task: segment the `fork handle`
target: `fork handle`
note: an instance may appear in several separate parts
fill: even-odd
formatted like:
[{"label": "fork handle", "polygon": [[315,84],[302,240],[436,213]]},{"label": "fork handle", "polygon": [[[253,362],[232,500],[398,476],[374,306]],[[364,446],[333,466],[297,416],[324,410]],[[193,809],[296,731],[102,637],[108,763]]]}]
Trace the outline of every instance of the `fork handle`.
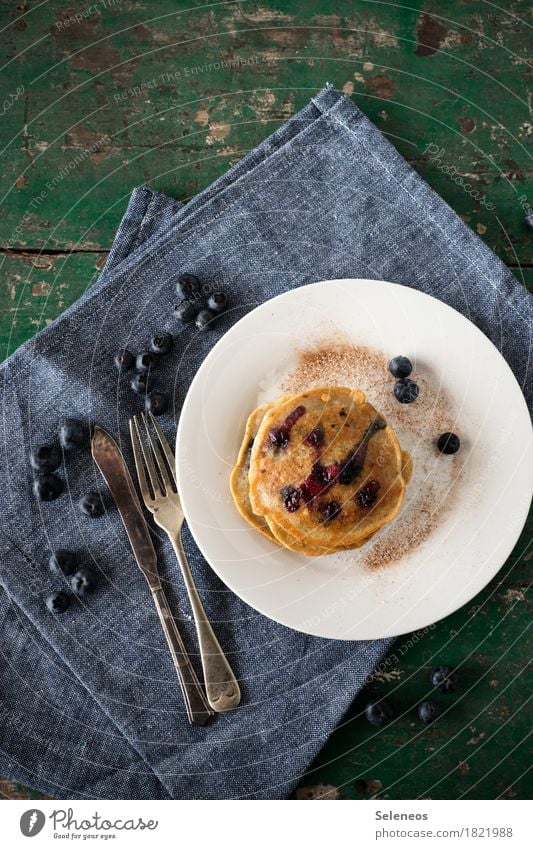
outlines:
[{"label": "fork handle", "polygon": [[152,589],[152,594],[161,623],[178,677],[186,708],[190,724],[204,725],[213,714],[207,703],[202,689],[191,663],[162,588]]},{"label": "fork handle", "polygon": [[208,701],[211,708],[218,713],[234,709],[239,705],[241,698],[240,689],[237,680],[208,620],[192,576],[181,538],[181,532],[169,535],[179,562],[193,612],[198,637],[206,691]]}]

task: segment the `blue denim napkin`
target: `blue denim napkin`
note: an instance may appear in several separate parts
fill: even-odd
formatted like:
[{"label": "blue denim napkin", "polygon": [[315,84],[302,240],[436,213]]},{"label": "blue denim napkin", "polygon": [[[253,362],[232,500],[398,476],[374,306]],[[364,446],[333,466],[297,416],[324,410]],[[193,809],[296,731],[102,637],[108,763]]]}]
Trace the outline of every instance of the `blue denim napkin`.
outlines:
[{"label": "blue denim napkin", "polygon": [[[187,530],[184,541],[206,609],[241,681],[243,706],[202,728],[188,726],[173,666],[144,579],[135,566],[117,513],[109,500],[106,515],[98,520],[82,517],[76,505],[79,495],[103,485],[87,454],[77,453],[62,471],[68,490],[59,500],[43,505],[32,499],[28,450],[54,436],[59,417],[73,414],[103,425],[118,438],[128,463],[132,462],[126,422],[140,405],[110,364],[117,348],[125,345],[137,351],[153,330],[171,330],[178,338],[166,372],[174,410],[160,421],[172,442],[181,405],[192,378],[210,348],[232,323],[259,303],[291,287],[326,278],[363,277],[396,281],[435,295],[472,319],[502,351],[532,402],[526,355],[531,326],[527,292],[505,267],[421,179],[351,101],[328,85],[297,115],[185,207],[145,188],[134,191],[102,276],[79,301],[5,363],[0,374],[4,423],[0,549],[0,619],[4,657],[0,675],[0,772],[63,798],[276,798],[288,795],[391,643],[320,640],[289,630],[254,612],[225,588],[201,557]],[[233,308],[210,334],[177,328],[173,319],[174,281],[185,269],[230,292]],[[58,584],[47,569],[48,554],[57,547],[73,548],[99,572],[99,591],[58,617],[47,612],[43,597]],[[185,592],[172,549],[162,535],[154,534],[162,576],[172,607],[197,667],[199,659]]]}]

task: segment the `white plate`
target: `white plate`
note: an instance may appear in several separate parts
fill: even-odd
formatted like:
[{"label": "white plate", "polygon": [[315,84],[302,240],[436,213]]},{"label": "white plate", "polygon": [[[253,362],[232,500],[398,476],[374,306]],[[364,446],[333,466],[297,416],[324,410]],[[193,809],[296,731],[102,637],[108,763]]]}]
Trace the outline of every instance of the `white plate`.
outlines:
[{"label": "white plate", "polygon": [[[525,401],[511,370],[491,342],[467,319],[438,300],[407,287],[376,280],[335,280],[308,285],[276,297],[243,317],[214,347],[195,376],[183,407],[177,437],[177,475],[186,520],[203,555],[226,585],[255,609],[286,626],[318,636],[342,639],[371,639],[402,634],[425,627],[461,607],[488,583],[510,554],[524,524],[531,497],[532,444],[530,422]],[[252,528],[239,515],[229,494],[229,479],[248,414],[259,403],[277,398],[286,391],[333,383],[358,386],[397,431],[402,447],[413,454],[415,471],[401,515],[361,550],[310,559],[277,547]],[[410,356],[422,396],[409,406],[397,403],[392,394],[393,381],[385,364],[398,353]],[[454,457],[438,453],[435,439],[446,429],[459,433],[463,445]],[[301,353],[314,347],[330,352],[320,359],[311,353],[312,364],[302,368]],[[331,342],[342,346],[340,353],[331,354]],[[350,350],[349,344],[372,351]]]}]

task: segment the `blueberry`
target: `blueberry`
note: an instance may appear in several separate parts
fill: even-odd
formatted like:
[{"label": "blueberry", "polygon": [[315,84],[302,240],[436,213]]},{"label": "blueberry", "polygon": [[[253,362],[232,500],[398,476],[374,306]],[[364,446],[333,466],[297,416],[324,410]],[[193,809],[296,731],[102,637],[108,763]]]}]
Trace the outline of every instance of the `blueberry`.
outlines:
[{"label": "blueberry", "polygon": [[371,701],[366,705],[365,712],[365,716],[369,723],[377,727],[382,727],[388,724],[392,719],[394,715],[394,712],[389,702],[385,699]]},{"label": "blueberry", "polygon": [[411,403],[417,399],[420,391],[418,386],[412,379],[406,378],[408,379],[402,379],[397,381],[394,386],[394,394],[396,398],[400,403],[405,404]]},{"label": "blueberry", "polygon": [[184,273],[179,278],[176,285],[176,291],[178,295],[186,299],[197,295],[200,290],[200,281],[198,277],[191,273]]},{"label": "blueberry", "polygon": [[437,445],[440,452],[449,455],[454,454],[460,449],[460,439],[454,432],[445,432],[438,438]]},{"label": "blueberry", "polygon": [[455,691],[457,688],[458,677],[456,672],[449,666],[440,666],[432,670],[430,677],[431,684],[435,687],[442,693],[449,693]]},{"label": "blueberry", "polygon": [[114,363],[117,369],[122,370],[128,370],[133,368],[135,361],[135,356],[128,349],[124,348],[118,351],[115,355],[114,359]]},{"label": "blueberry", "polygon": [[424,723],[429,724],[438,718],[441,713],[441,708],[434,700],[426,700],[418,705],[417,709],[419,717]]},{"label": "blueberry", "polygon": [[380,487],[380,483],[375,480],[370,480],[359,490],[356,497],[358,503],[361,508],[368,508],[373,505],[377,497]]},{"label": "blueberry", "polygon": [[76,555],[72,552],[64,549],[59,549],[52,554],[49,560],[49,569],[55,574],[60,574],[69,576],[75,573],[78,567],[76,559]]},{"label": "blueberry", "polygon": [[299,509],[302,495],[301,489],[289,485],[282,488],[280,492],[285,508],[288,512],[292,513]]},{"label": "blueberry", "polygon": [[148,372],[156,362],[156,358],[153,352],[147,351],[142,351],[137,355],[135,363],[135,367],[137,372],[142,373]]},{"label": "blueberry", "polygon": [[207,305],[208,309],[215,313],[220,314],[226,309],[227,305],[227,298],[224,292],[216,292],[211,294],[207,301]]},{"label": "blueberry", "polygon": [[70,585],[74,593],[79,596],[83,597],[94,591],[96,589],[97,583],[94,573],[90,570],[85,568],[81,568],[70,578]]},{"label": "blueberry", "polygon": [[156,416],[162,415],[167,412],[169,404],[168,397],[165,393],[156,390],[147,395],[145,401],[145,407],[146,411],[151,413]]},{"label": "blueberry", "polygon": [[59,438],[61,446],[66,450],[82,447],[88,443],[88,429],[83,421],[73,418],[66,418],[62,423],[59,430]]},{"label": "blueberry", "polygon": [[533,212],[529,212],[525,217],[524,220],[525,225],[528,229],[533,231]]},{"label": "blueberry", "polygon": [[86,515],[94,518],[99,517],[104,514],[104,505],[99,494],[95,492],[87,492],[79,501],[79,506],[81,511]]},{"label": "blueberry", "polygon": [[151,352],[157,355],[166,355],[171,351],[173,343],[173,338],[170,333],[160,332],[152,336],[149,347]]},{"label": "blueberry", "polygon": [[331,521],[337,517],[341,513],[342,509],[341,505],[336,501],[332,501],[327,503],[322,507],[320,509],[320,513],[322,517],[323,523],[327,523]]},{"label": "blueberry", "polygon": [[54,474],[50,473],[47,473],[36,477],[33,483],[33,491],[35,496],[38,500],[48,502],[56,499],[62,494],[64,487],[62,480]]},{"label": "blueberry", "polygon": [[175,306],[174,311],[177,318],[184,323],[190,323],[195,320],[198,313],[197,307],[189,301],[185,300]]},{"label": "blueberry", "polygon": [[62,613],[66,611],[70,605],[70,598],[68,594],[63,591],[56,591],[47,597],[46,601],[46,605],[49,611],[53,613]]},{"label": "blueberry", "polygon": [[152,379],[147,372],[137,374],[133,377],[130,383],[131,388],[136,394],[143,395],[148,392],[149,392],[153,384]]},{"label": "blueberry", "polygon": [[52,472],[57,469],[61,462],[61,452],[59,446],[55,444],[43,445],[32,450],[30,454],[30,464],[35,471],[44,472]]},{"label": "blueberry", "polygon": [[411,362],[406,356],[396,356],[389,363],[389,370],[392,375],[397,378],[406,378],[411,374],[413,367]]},{"label": "blueberry", "polygon": [[206,309],[202,309],[198,314],[195,321],[195,326],[200,330],[205,330],[211,327],[213,322],[216,317],[214,313]]}]

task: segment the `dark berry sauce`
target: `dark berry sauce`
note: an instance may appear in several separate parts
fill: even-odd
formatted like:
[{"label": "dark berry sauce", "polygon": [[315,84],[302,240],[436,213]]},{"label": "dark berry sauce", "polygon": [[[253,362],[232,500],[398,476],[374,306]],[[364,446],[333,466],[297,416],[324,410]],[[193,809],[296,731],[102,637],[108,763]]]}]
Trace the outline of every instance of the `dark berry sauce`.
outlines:
[{"label": "dark berry sauce", "polygon": [[[285,486],[279,491],[286,510],[291,513],[297,511],[303,502],[309,509],[316,508],[323,522],[329,522],[341,513],[341,506],[335,501],[319,504],[318,499],[326,494],[336,482],[345,485],[352,483],[362,470],[365,462],[369,442],[373,435],[386,427],[386,422],[378,415],[368,426],[360,442],[350,454],[341,462],[324,465],[319,462],[314,463],[308,476],[299,486]],[[269,442],[272,446],[285,448],[289,440],[290,429],[305,411],[304,407],[298,407],[279,427],[270,431]],[[356,498],[361,507],[368,507],[375,502],[380,484],[376,481],[370,481],[358,492]],[[323,429],[318,425],[303,439],[304,443],[316,450],[320,450],[324,436]],[[285,433],[289,421],[289,427],[285,442]]]},{"label": "dark berry sauce", "polygon": [[303,444],[317,450],[323,447],[324,441],[324,431],[322,426],[319,425],[314,428],[310,432],[303,440]]},{"label": "dark berry sauce", "polygon": [[284,449],[288,446],[290,439],[290,435],[292,428],[297,421],[305,414],[306,410],[304,406],[300,405],[291,413],[290,413],[282,424],[270,430],[268,438],[268,444],[273,448],[280,449]]},{"label": "dark berry sauce", "polygon": [[340,471],[338,477],[338,482],[344,485],[348,485],[353,482],[363,469],[366,458],[369,442],[373,435],[386,427],[386,422],[382,418],[378,416],[368,426],[359,444],[340,464]]}]

